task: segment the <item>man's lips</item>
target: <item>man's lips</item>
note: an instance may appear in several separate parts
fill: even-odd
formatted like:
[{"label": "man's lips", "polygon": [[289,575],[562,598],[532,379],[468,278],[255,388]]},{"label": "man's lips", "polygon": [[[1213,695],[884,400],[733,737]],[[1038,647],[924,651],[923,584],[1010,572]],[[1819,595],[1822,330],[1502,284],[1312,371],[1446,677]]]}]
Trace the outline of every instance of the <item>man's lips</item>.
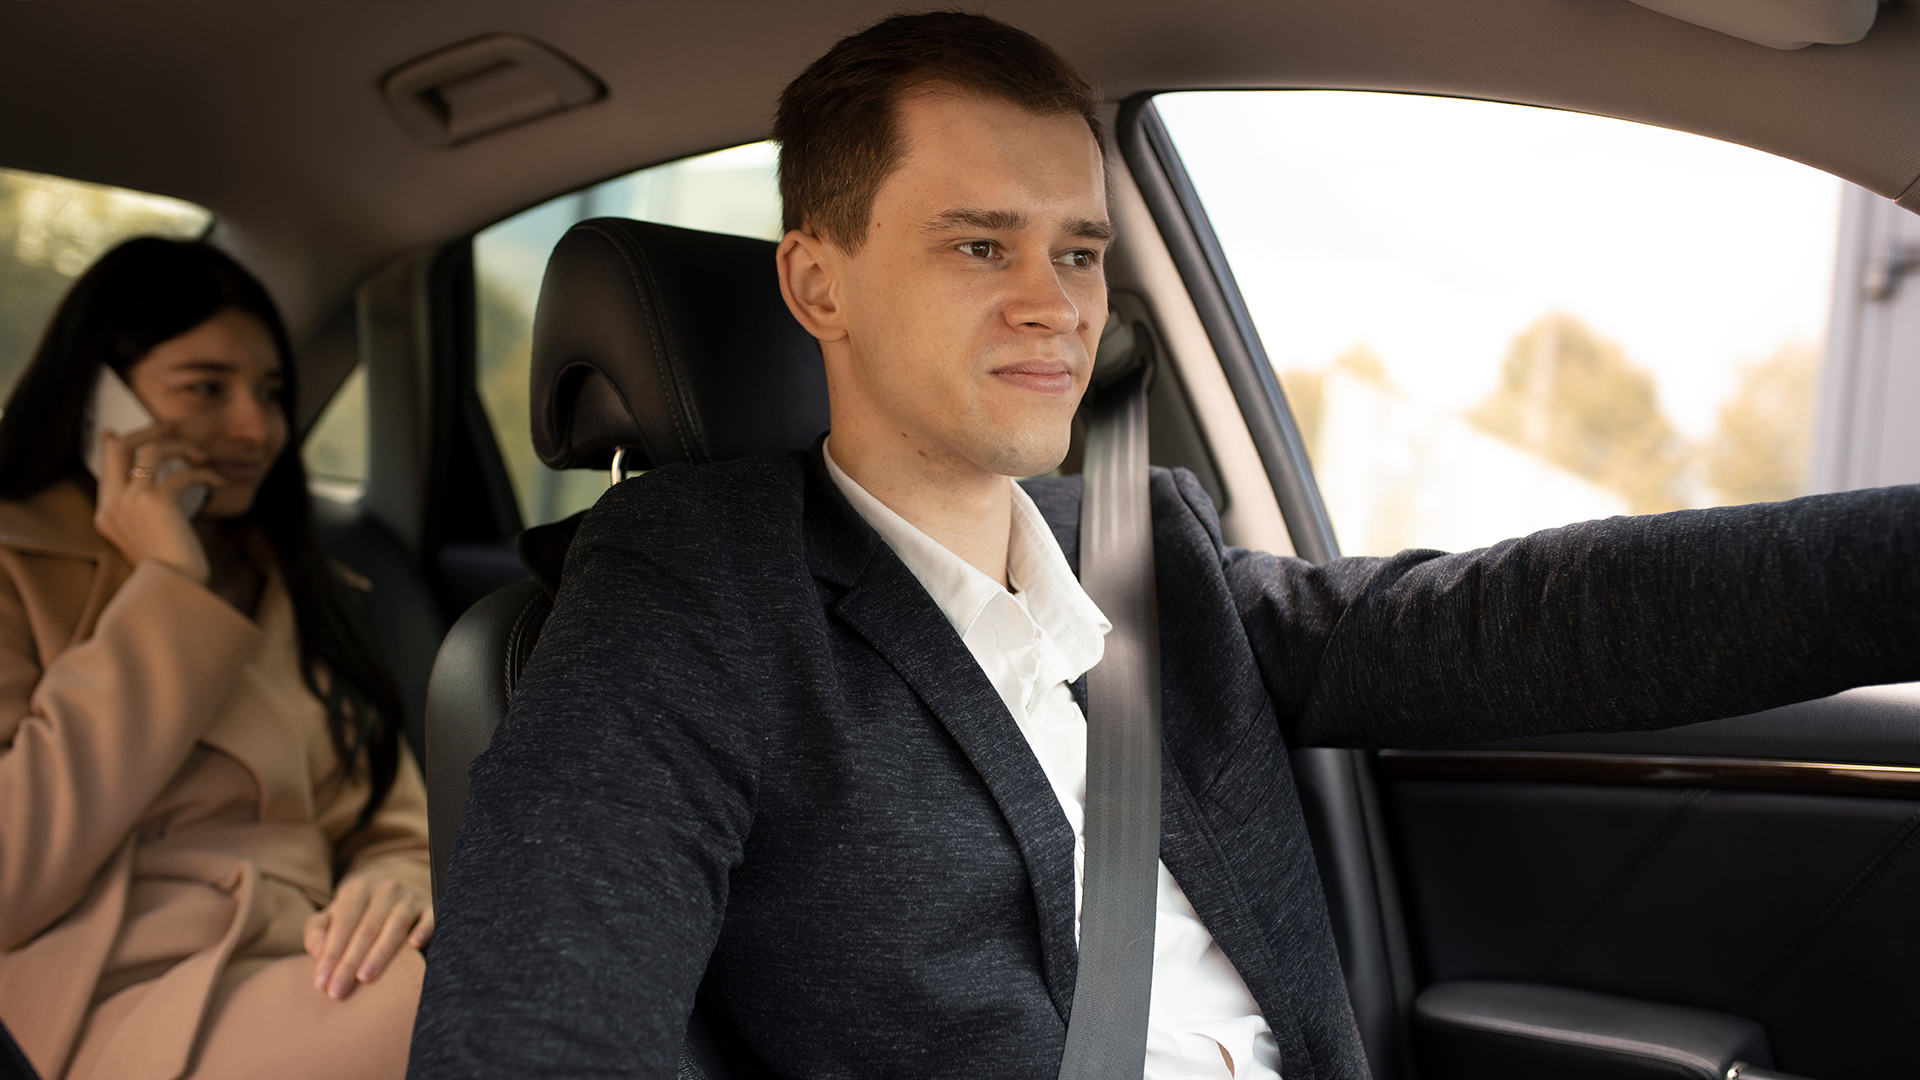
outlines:
[{"label": "man's lips", "polygon": [[1020,388],[1040,393],[1059,394],[1068,392],[1074,386],[1071,366],[1063,361],[1030,360],[1009,364],[993,369],[991,373],[994,377]]}]

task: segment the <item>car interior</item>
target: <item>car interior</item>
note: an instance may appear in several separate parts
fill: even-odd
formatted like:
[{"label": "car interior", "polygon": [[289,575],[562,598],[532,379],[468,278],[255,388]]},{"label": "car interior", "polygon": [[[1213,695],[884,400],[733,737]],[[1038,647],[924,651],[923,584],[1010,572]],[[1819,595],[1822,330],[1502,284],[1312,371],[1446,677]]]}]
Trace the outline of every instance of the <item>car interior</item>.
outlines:
[{"label": "car interior", "polygon": [[[22,105],[0,118],[0,169],[180,199],[211,213],[206,235],[261,275],[286,314],[299,359],[299,427],[314,448],[344,429],[347,483],[313,467],[322,546],[372,583],[373,620],[408,707],[407,733],[427,775],[436,888],[452,848],[472,758],[484,748],[539,637],[576,516],[608,482],[650,467],[803,449],[828,425],[818,352],[780,302],[769,241],[587,199],[625,176],[764,140],[781,86],[840,37],[908,6],[889,2],[587,2],[251,3],[212,0],[169,5],[8,4],[0,8],[0,80]],[[1912,1072],[1920,976],[1920,691],[1874,687],[1751,716],[1641,734],[1556,736],[1437,750],[1298,748],[1292,757],[1370,1070],[1382,1080],[1526,1077],[1875,1077]],[[1280,345],[1257,305],[1159,99],[1191,91],[1345,91],[1496,102],[1629,121],[1765,151],[1843,180],[1875,239],[1841,250],[1834,289],[1865,314],[1830,333],[1821,402],[1829,443],[1848,449],[1818,482],[1828,489],[1920,480],[1920,435],[1899,418],[1920,407],[1920,301],[1898,285],[1920,258],[1920,4],[1910,0],[1289,0],[1000,0],[974,7],[1039,35],[1097,80],[1109,100],[1112,314],[1101,348],[1152,356],[1151,461],[1192,470],[1219,507],[1227,542],[1321,562],[1343,554],[1305,411],[1277,371]],[[500,336],[487,236],[573,200],[523,276],[536,285],[512,421],[502,421],[486,356]],[[757,1075],[755,1064],[695,1012],[681,1076]],[[1439,217],[1422,160],[1405,159],[1394,180],[1411,213]],[[523,474],[537,467],[570,496],[534,504]],[[2,320],[35,316],[0,296]]]}]

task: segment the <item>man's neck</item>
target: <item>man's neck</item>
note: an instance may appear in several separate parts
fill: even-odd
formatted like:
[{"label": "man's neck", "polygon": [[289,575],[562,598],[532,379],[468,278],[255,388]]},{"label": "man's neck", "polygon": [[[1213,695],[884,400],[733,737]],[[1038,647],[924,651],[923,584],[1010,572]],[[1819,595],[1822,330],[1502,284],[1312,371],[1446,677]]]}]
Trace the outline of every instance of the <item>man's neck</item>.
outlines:
[{"label": "man's neck", "polygon": [[1007,565],[1012,509],[1011,479],[979,469],[970,462],[929,460],[911,449],[892,454],[864,439],[834,434],[827,441],[834,463],[877,500],[942,546],[1001,585],[1008,587]]}]

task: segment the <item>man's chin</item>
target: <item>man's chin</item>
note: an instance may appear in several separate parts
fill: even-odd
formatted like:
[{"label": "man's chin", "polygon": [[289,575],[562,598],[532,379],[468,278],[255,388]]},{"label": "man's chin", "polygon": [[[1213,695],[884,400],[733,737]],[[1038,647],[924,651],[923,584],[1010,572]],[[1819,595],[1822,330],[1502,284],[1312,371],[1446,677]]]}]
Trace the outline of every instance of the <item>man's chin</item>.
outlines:
[{"label": "man's chin", "polygon": [[989,448],[977,461],[981,466],[1000,475],[1018,478],[1036,476],[1052,472],[1065,459],[1069,446],[1069,439],[1063,433],[1057,437],[1052,435],[1001,442]]}]

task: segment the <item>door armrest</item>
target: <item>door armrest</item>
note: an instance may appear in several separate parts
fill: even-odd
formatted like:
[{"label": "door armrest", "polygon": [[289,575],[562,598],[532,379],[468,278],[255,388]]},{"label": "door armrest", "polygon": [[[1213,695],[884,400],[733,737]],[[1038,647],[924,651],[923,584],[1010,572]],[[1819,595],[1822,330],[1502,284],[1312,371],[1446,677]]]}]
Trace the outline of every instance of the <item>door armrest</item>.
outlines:
[{"label": "door armrest", "polygon": [[1464,981],[1431,985],[1414,1004],[1416,1036],[1424,1080],[1529,1080],[1546,1075],[1566,1080],[1731,1080],[1735,1077],[1754,1080],[1785,1077],[1770,1071],[1773,1060],[1764,1028],[1752,1019],[1715,1011],[1655,1003],[1593,992],[1538,984]]}]

